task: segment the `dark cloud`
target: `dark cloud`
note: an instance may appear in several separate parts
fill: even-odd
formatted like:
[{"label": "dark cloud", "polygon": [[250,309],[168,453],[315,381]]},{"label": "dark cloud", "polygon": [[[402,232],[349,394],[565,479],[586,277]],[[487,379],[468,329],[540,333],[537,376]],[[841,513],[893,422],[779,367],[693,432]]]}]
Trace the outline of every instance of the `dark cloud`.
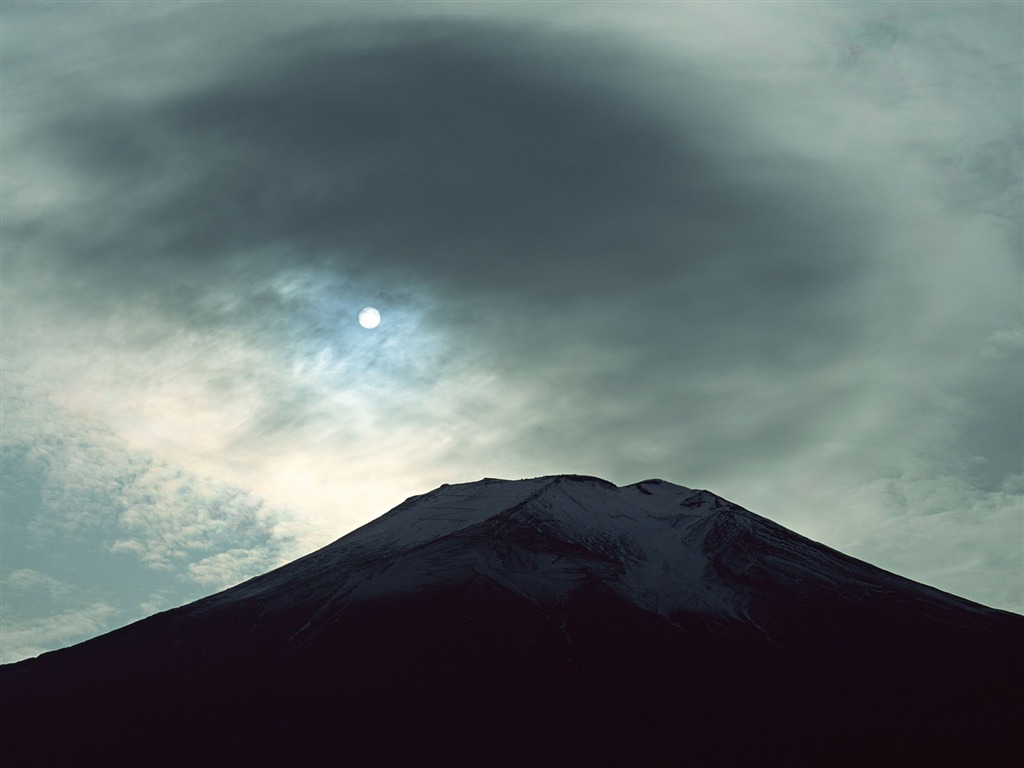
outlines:
[{"label": "dark cloud", "polygon": [[[688,104],[683,126],[653,108],[637,109],[633,98],[602,81],[610,65],[597,51],[558,53],[553,39],[473,26],[453,31],[408,30],[375,47],[336,41],[331,35],[277,41],[260,49],[260,62],[247,62],[199,91],[156,103],[95,105],[61,117],[45,137],[62,156],[96,181],[97,198],[81,212],[97,224],[75,234],[75,268],[98,271],[118,287],[168,290],[164,276],[187,273],[190,280],[235,279],[297,265],[414,279],[458,302],[465,294],[532,312],[541,301],[565,323],[578,313],[590,328],[597,321],[602,337],[634,343],[649,331],[621,319],[631,308],[693,340],[707,324],[730,329],[734,351],[787,357],[792,334],[831,349],[849,318],[839,319],[834,294],[848,292],[862,267],[870,227],[854,194],[830,171],[758,152],[755,144],[731,147],[719,141],[726,122],[740,119],[720,105],[723,96],[695,75],[672,85],[671,94]],[[273,298],[251,296],[265,316],[274,313]],[[180,309],[184,296],[172,295],[169,302]]]},{"label": "dark cloud", "polygon": [[[399,375],[408,389],[422,388],[477,360],[504,375],[503,387],[534,391],[555,432],[538,437],[553,461],[598,434],[641,433],[670,453],[681,439],[705,444],[688,469],[756,459],[765,442],[793,449],[843,401],[828,389],[798,403],[762,395],[765,412],[736,432],[708,427],[698,439],[686,431],[702,414],[733,410],[751,394],[707,382],[739,375],[756,391],[762,375],[798,382],[845,355],[862,338],[865,319],[858,298],[875,227],[866,197],[827,166],[787,155],[744,126],[750,116],[716,83],[696,72],[678,72],[646,102],[630,90],[647,75],[642,58],[594,40],[584,47],[530,27],[450,24],[338,29],[274,38],[199,86],[158,100],[72,102],[39,136],[55,157],[90,179],[96,194],[70,214],[70,238],[53,244],[76,279],[66,300],[100,315],[127,303],[168,317],[166,331],[226,329],[271,349],[284,369],[328,349],[355,355],[362,340],[338,332],[360,300],[343,286],[361,278],[375,295],[424,308],[424,321],[445,331],[446,349],[364,358],[362,367]],[[262,370],[245,373],[262,392],[262,407],[234,442],[242,444],[325,420],[324,391]],[[273,279],[303,269],[346,301],[315,298],[312,287],[282,294]],[[601,450],[630,465],[641,464],[622,443]],[[246,385],[232,369],[224,386],[237,391]],[[529,430],[508,444],[531,445],[539,435]],[[231,302],[209,302],[210,293],[228,294]]]},{"label": "dark cloud", "polygon": [[[577,393],[580,401],[605,404],[595,419],[658,430],[662,421],[729,409],[736,396],[764,400],[763,423],[746,427],[752,456],[765,443],[799,445],[863,381],[834,382],[795,402],[758,392],[758,376],[790,382],[790,389],[913,320],[921,305],[896,281],[885,287],[873,258],[883,220],[868,188],[845,179],[838,168],[774,147],[736,94],[698,70],[676,69],[667,80],[654,59],[603,38],[556,35],[531,25],[447,23],[333,25],[270,37],[195,86],[150,99],[70,98],[37,138],[53,156],[90,180],[95,193],[68,214],[50,244],[76,278],[66,299],[100,313],[127,302],[166,313],[173,326],[236,331],[283,354],[283,364],[357,341],[337,334],[352,306],[343,285],[362,278],[375,294],[420,306],[465,355],[482,355],[491,367]],[[272,432],[317,418],[320,391],[268,391],[269,408],[252,428]],[[309,287],[283,292],[274,277],[303,270],[347,300],[333,303]],[[900,28],[869,23],[863,40],[892,49]],[[403,358],[402,375],[428,382],[441,374]],[[742,394],[708,386],[728,375],[746,379]]]}]

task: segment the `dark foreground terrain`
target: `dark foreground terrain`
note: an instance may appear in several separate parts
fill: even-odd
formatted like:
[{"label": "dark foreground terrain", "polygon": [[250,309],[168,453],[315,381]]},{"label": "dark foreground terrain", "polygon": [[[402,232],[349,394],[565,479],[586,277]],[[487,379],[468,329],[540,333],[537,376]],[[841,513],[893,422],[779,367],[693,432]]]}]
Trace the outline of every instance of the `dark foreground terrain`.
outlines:
[{"label": "dark foreground terrain", "polygon": [[625,766],[979,766],[1012,764],[1023,755],[1024,617],[985,608],[855,561],[709,494],[654,480],[621,488],[593,478],[563,476],[516,482],[492,481],[446,487],[413,499],[323,550],[219,595],[158,615],[80,645],[0,668],[2,758],[5,766],[142,765]]}]

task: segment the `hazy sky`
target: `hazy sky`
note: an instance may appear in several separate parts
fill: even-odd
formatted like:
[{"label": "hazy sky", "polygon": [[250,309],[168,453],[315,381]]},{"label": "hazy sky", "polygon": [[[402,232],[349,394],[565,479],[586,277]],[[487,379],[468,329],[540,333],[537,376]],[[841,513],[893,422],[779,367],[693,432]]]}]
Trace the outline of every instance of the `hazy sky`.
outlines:
[{"label": "hazy sky", "polygon": [[[2,644],[4,662],[62,646],[230,585],[328,543],[406,498],[446,482],[578,472],[625,484],[652,477],[711,491],[854,556],[983,603],[1024,613],[1024,330],[1022,194],[1024,4],[1008,3],[188,3],[184,2],[4,3],[2,32]],[[378,306],[384,321],[370,332],[355,322],[363,306]]]}]

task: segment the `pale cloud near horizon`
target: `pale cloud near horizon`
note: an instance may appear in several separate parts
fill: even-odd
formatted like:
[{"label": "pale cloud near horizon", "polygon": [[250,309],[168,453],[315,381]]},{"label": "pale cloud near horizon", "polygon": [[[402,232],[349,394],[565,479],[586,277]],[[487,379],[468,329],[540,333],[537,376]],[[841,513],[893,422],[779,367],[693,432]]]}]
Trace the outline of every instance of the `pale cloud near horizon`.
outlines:
[{"label": "pale cloud near horizon", "polygon": [[[181,3],[113,9],[97,6],[4,7],[3,230],[4,612],[23,610],[18,585],[74,582],[76,561],[96,571],[95,589],[52,602],[53,613],[4,638],[7,659],[64,643],[236,582],[328,542],[415,494],[446,482],[578,471],[625,484],[652,476],[712,491],[859,558],[993,606],[1024,612],[1021,456],[1024,445],[1024,302],[1022,298],[1022,8],[1003,4],[601,4],[535,4],[259,5],[241,19],[235,8]],[[375,333],[357,327],[355,313],[372,303],[385,319]]]},{"label": "pale cloud near horizon", "polygon": [[223,589],[279,565],[307,551],[298,538],[309,526],[290,520],[286,510],[271,508],[250,492],[169,464],[133,446],[99,421],[53,405],[44,393],[4,376],[2,517],[3,522],[3,628],[0,655],[5,663],[83,639],[149,613],[200,597],[209,590]]},{"label": "pale cloud near horizon", "polygon": [[36,656],[41,653],[75,643],[109,630],[112,622],[124,617],[116,607],[108,603],[100,601],[79,607],[56,612],[43,617],[21,620],[17,616],[11,617],[8,612],[5,618],[3,648],[0,652],[0,663],[9,663]]}]

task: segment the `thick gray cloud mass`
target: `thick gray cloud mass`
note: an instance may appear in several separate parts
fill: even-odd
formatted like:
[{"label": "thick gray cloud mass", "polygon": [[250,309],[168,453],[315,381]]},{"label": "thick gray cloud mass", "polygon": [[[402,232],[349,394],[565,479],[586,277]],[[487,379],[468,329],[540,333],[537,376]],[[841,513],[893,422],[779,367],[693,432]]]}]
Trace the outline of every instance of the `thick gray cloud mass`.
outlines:
[{"label": "thick gray cloud mass", "polygon": [[[5,527],[27,546],[79,519],[107,519],[87,557],[134,555],[145,567],[213,588],[334,537],[434,483],[579,470],[624,483],[651,476],[704,486],[860,557],[990,604],[1021,610],[1022,313],[1021,286],[1021,8],[1008,5],[759,6],[570,4],[528,14],[517,5],[416,6],[234,6],[6,7],[4,35],[4,407],[51,413],[49,437],[24,418],[5,428],[5,472],[28,490],[4,507]],[[3,565],[9,604],[58,575],[16,557]],[[79,596],[59,610],[96,607],[81,623],[117,620],[110,591]],[[81,473],[40,468],[39,441],[56,440]],[[368,334],[352,321],[367,303],[382,308],[383,326]],[[20,624],[10,659],[46,645]]]}]

